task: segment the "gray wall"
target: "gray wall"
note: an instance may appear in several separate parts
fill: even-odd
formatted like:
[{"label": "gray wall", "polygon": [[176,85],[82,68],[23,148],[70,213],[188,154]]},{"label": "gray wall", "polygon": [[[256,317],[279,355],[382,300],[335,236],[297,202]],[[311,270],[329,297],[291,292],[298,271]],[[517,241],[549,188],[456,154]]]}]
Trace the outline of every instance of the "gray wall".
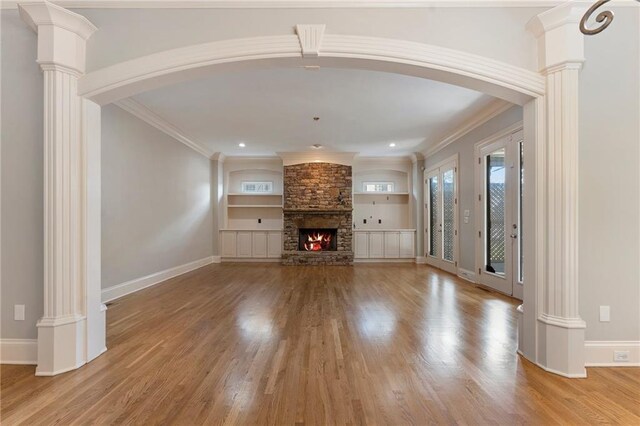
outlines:
[{"label": "gray wall", "polygon": [[[37,334],[35,323],[43,314],[43,115],[43,80],[39,66],[35,63],[37,41],[36,34],[23,23],[16,11],[3,10],[0,17],[1,55],[1,144],[0,148],[1,166],[1,283],[0,298],[1,320],[0,337],[5,338],[35,338]],[[13,321],[14,304],[26,304],[25,321]]]},{"label": "gray wall", "polygon": [[[586,60],[580,83],[579,198],[579,233],[580,239],[579,256],[580,314],[587,323],[586,340],[640,340],[640,85],[640,8],[627,7],[615,9],[615,20],[605,31],[596,36],[586,38],[585,52]],[[611,309],[611,323],[599,323],[599,305],[609,305]]]},{"label": "gray wall", "polygon": [[105,288],[213,255],[212,215],[210,204],[210,161],[206,158],[114,105],[103,107],[102,114],[102,287]]},{"label": "gray wall", "polygon": [[[425,159],[426,170],[457,153],[459,164],[458,182],[459,186],[459,250],[460,256],[459,267],[470,271],[475,271],[475,201],[474,175],[475,171],[474,150],[474,144],[504,129],[517,122],[523,120],[522,107],[515,106],[490,120],[441,150]],[[470,217],[468,225],[463,222],[463,210],[470,210]]]}]

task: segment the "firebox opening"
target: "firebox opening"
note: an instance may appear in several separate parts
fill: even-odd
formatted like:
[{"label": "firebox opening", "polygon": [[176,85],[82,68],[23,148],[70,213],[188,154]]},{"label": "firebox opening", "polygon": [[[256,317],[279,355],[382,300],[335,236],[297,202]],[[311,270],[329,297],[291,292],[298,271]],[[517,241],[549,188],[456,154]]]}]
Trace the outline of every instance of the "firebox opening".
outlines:
[{"label": "firebox opening", "polygon": [[301,251],[337,251],[337,229],[329,229],[317,228],[315,229],[299,229],[299,245],[298,249]]}]

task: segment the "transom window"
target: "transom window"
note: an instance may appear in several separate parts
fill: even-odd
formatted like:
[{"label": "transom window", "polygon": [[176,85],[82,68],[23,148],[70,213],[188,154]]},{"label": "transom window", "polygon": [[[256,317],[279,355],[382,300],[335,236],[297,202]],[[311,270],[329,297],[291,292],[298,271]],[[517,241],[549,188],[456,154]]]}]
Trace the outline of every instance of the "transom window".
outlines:
[{"label": "transom window", "polygon": [[265,194],[273,192],[273,181],[249,181],[247,182],[242,182],[242,192],[252,194]]},{"label": "transom window", "polygon": [[394,192],[395,188],[394,182],[363,182],[363,192]]}]

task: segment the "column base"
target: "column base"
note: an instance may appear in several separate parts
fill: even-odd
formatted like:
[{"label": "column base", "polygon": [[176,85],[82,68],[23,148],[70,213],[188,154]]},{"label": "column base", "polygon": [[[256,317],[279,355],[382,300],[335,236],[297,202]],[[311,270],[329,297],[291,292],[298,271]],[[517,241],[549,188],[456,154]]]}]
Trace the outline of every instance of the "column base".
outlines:
[{"label": "column base", "polygon": [[86,327],[86,318],[82,316],[69,316],[60,318],[43,318],[38,323],[38,362],[36,370],[36,376],[52,376],[76,369],[86,363],[85,345]]},{"label": "column base", "polygon": [[543,315],[538,318],[539,341],[538,352],[538,364],[547,371],[569,378],[583,378],[587,377],[585,365],[585,345],[584,347],[586,323],[581,318],[566,318]]}]

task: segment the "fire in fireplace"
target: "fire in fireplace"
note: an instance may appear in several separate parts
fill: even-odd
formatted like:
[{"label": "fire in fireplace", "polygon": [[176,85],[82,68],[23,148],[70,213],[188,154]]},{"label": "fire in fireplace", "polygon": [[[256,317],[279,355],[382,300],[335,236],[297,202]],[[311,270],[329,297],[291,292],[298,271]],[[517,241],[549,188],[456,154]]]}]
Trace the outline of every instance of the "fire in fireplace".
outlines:
[{"label": "fire in fireplace", "polygon": [[299,229],[299,251],[337,251],[337,229]]}]

